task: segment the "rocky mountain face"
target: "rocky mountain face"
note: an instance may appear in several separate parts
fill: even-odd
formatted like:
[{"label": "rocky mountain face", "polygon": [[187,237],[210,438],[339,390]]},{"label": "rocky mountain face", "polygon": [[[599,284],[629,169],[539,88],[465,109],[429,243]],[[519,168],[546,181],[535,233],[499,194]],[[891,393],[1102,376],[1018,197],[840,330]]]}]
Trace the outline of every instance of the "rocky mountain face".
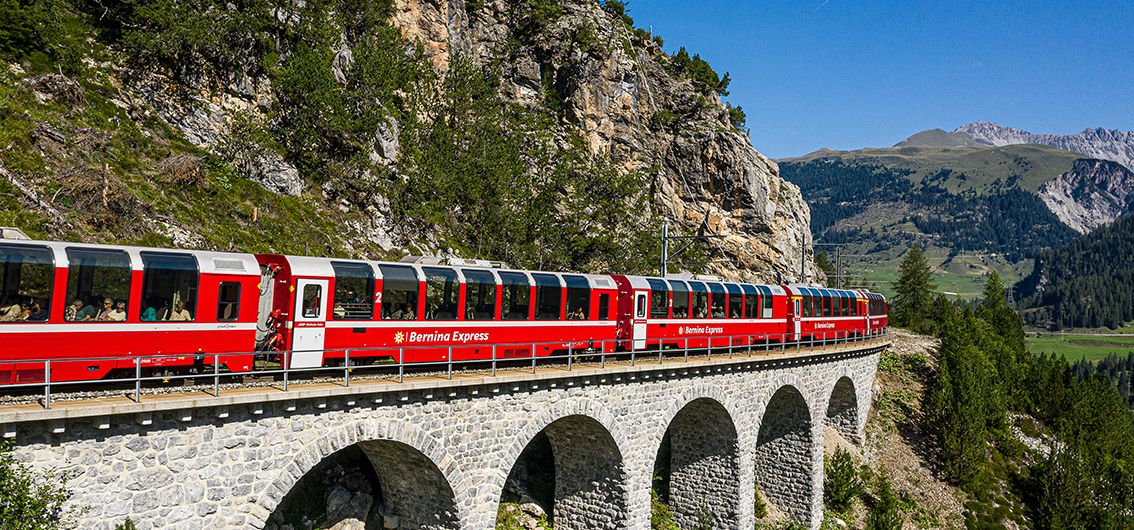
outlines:
[{"label": "rocky mountain face", "polygon": [[[9,71],[0,77],[0,99],[25,106],[24,116],[0,113],[10,135],[0,161],[9,178],[0,182],[31,216],[0,219],[43,237],[288,252],[314,247],[319,253],[360,257],[394,257],[407,253],[459,254],[510,260],[514,264],[609,269],[621,262],[603,256],[656,252],[646,236],[665,219],[678,234],[720,233],[700,259],[708,272],[756,280],[797,279],[802,261],[808,278],[814,278],[808,208],[797,187],[780,179],[778,166],[753,148],[719,95],[691,73],[688,60],[662,51],[659,39],[636,27],[625,13],[585,0],[398,0],[361,5],[347,0],[298,3],[252,0],[188,10],[157,0],[105,8],[82,0],[54,3],[49,18],[30,11],[14,18],[38,37],[4,53]],[[528,164],[520,189],[489,189],[479,219],[542,216],[534,205],[550,199],[552,215],[540,226],[499,235],[510,242],[464,242],[477,227],[451,228],[477,207],[478,199],[461,194],[497,177],[500,160]],[[556,224],[575,229],[563,247],[582,241],[597,257],[577,266],[570,260],[542,261],[539,243]],[[66,181],[77,170],[92,175],[91,186],[75,187]],[[465,76],[469,64],[498,86],[478,89],[479,76]],[[509,256],[510,244],[535,247]],[[637,246],[628,249],[622,237],[631,233]]]},{"label": "rocky mountain face", "polygon": [[1072,170],[1064,173],[1043,185],[1038,194],[1048,208],[1065,224],[1080,233],[1086,233],[1116,220],[1122,216],[1134,212],[1134,173],[1122,165],[1108,160],[1079,159],[1075,161]]},{"label": "rocky mountain face", "polygon": [[1128,168],[1134,168],[1134,133],[1100,128],[1086,129],[1074,135],[1037,134],[988,122],[975,122],[958,127],[953,133],[962,133],[980,142],[995,146],[1000,146],[1026,143],[1047,145],[1083,155],[1088,158],[1114,161]]},{"label": "rocky mountain face", "polygon": [[[623,170],[657,170],[650,189],[661,212],[682,233],[710,232],[725,236],[714,244],[722,260],[710,260],[710,271],[729,276],[741,275],[773,280],[778,272],[792,278],[798,277],[802,256],[809,279],[815,274],[810,253],[809,210],[797,187],[780,179],[778,166],[753,148],[745,135],[731,125],[728,110],[716,94],[703,95],[687,80],[673,75],[668,65],[670,59],[655,41],[638,41],[627,25],[592,1],[559,2],[565,11],[539,38],[508,53],[504,74],[504,91],[512,100],[529,107],[542,104],[541,87],[550,83],[562,99],[565,126],[583,137],[591,153],[608,158]],[[490,62],[514,32],[513,1],[489,0],[470,11],[470,2],[458,0],[398,0],[394,22],[409,39],[422,42],[437,67],[445,69],[454,53]],[[579,46],[579,31],[594,32],[594,40],[615,46]]]}]

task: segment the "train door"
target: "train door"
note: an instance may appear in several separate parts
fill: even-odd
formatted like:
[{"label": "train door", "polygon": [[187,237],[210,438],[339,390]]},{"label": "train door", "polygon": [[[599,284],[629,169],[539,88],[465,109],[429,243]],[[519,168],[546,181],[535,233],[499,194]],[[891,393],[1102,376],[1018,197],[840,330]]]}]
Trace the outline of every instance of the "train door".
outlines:
[{"label": "train door", "polygon": [[793,341],[799,341],[801,337],[801,324],[802,306],[800,297],[792,297],[792,313],[791,320],[793,324]]},{"label": "train door", "polygon": [[633,350],[646,349],[647,317],[648,306],[647,301],[647,291],[634,291],[634,312],[632,338],[633,338]]},{"label": "train door", "polygon": [[323,354],[326,326],[325,302],[328,289],[328,280],[298,279],[297,284],[297,293],[294,314],[294,327],[292,337],[292,351],[290,368],[309,368],[321,366]]}]

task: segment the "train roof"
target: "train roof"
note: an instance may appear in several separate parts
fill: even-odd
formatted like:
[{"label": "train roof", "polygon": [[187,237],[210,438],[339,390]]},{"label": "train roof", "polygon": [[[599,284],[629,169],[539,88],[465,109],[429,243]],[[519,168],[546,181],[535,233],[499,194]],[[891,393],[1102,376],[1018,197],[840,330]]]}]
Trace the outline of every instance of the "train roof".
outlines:
[{"label": "train roof", "polygon": [[400,267],[413,269],[419,280],[426,280],[425,269],[446,269],[455,271],[460,281],[465,282],[465,271],[484,271],[492,274],[495,280],[500,283],[500,273],[514,273],[523,274],[531,285],[536,284],[532,274],[549,275],[556,277],[562,287],[567,284],[563,276],[583,277],[591,288],[606,289],[614,289],[616,286],[611,276],[591,274],[491,267],[486,267],[474,262],[467,264],[438,264],[401,261],[397,262],[282,255],[288,262],[294,274],[331,277],[335,275],[332,263],[355,263],[369,266],[378,280],[384,276],[380,267]]},{"label": "train roof", "polygon": [[130,246],[32,240],[0,239],[0,245],[47,247],[52,251],[55,267],[63,267],[68,266],[67,249],[107,250],[122,251],[127,253],[131,261],[131,269],[136,270],[143,270],[142,253],[185,254],[191,255],[196,259],[200,273],[260,275],[260,270],[255,255],[248,253],[242,253]]},{"label": "train roof", "polygon": [[728,288],[732,286],[737,287],[741,290],[752,294],[777,295],[785,295],[786,291],[780,285],[757,284],[696,278],[667,278],[627,275],[626,277],[634,289],[650,289],[649,280],[665,282],[672,289],[675,282],[680,282],[687,287],[691,283],[720,286],[727,292],[736,292]]}]

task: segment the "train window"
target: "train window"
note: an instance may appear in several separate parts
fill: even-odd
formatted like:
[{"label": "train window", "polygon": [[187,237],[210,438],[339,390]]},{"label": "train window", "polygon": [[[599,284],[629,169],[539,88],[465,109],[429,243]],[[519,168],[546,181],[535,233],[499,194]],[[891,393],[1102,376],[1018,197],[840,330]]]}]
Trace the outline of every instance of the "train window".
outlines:
[{"label": "train window", "polygon": [[759,318],[759,306],[760,300],[759,295],[750,293],[746,295],[743,317],[750,319]]},{"label": "train window", "polygon": [[586,278],[579,276],[564,275],[563,278],[566,284],[566,313],[568,319],[579,320],[585,320],[590,319],[590,287]]},{"label": "train window", "polygon": [[726,284],[726,289],[729,295],[728,302],[728,309],[727,313],[729,318],[737,319],[742,317],[743,305],[743,298],[739,287],[731,284]]},{"label": "train window", "polygon": [[140,321],[192,321],[196,319],[196,302],[199,277],[196,258],[192,255],[145,252],[141,253],[144,270],[141,313]]},{"label": "train window", "polygon": [[675,280],[669,280],[672,287],[672,318],[690,318],[690,291],[684,282]]},{"label": "train window", "polygon": [[829,294],[824,294],[823,299],[823,315],[821,316],[828,317],[834,316],[832,314],[833,304],[833,300]]},{"label": "train window", "polygon": [[462,270],[466,280],[466,303],[465,316],[466,320],[494,320],[496,312],[496,282],[491,272],[480,270]]},{"label": "train window", "polygon": [[50,250],[46,247],[15,245],[0,245],[0,321],[5,322],[21,321],[43,322],[48,320],[54,274],[53,258]]},{"label": "train window", "polygon": [[763,301],[763,313],[762,318],[772,318],[773,314],[774,300],[774,296],[767,294],[763,294],[761,297]]},{"label": "train window", "polygon": [[524,274],[511,272],[501,272],[502,292],[501,312],[503,320],[528,320],[529,311],[530,289],[529,281]]},{"label": "train window", "polygon": [[801,307],[803,317],[809,317],[813,316],[813,312],[812,307],[813,298],[809,295],[802,296],[802,309]]},{"label": "train window", "polygon": [[453,320],[457,318],[459,290],[459,279],[454,269],[427,267],[422,269],[426,276],[426,313],[425,318],[429,320]]},{"label": "train window", "polygon": [[840,299],[841,302],[842,312],[841,311],[842,316],[850,316],[850,301],[848,298],[842,297]]},{"label": "train window", "polygon": [[758,318],[759,316],[758,310],[759,299],[758,292],[753,286],[747,285],[742,285],[741,288],[745,296],[742,314],[742,318]]},{"label": "train window", "polygon": [[[65,311],[65,316],[68,321],[112,321],[111,318],[118,318],[117,302],[127,302],[129,298],[132,274],[131,261],[125,251],[82,249],[67,249],[69,264],[67,298],[71,303]],[[125,310],[121,314],[124,320]]]},{"label": "train window", "polygon": [[545,274],[531,274],[536,285],[536,320],[555,320],[560,319],[561,299],[561,289],[558,278],[556,276]]},{"label": "train window", "polygon": [[302,294],[302,317],[312,319],[319,318],[321,313],[322,305],[321,299],[322,295],[322,286],[317,284],[305,284]]},{"label": "train window", "polygon": [[331,262],[335,277],[335,283],[332,318],[336,320],[371,320],[373,316],[373,296],[375,280],[373,270],[370,265],[354,263]]},{"label": "train window", "polygon": [[708,290],[705,284],[700,282],[689,282],[692,293],[692,318],[708,318],[709,314],[708,307]]},{"label": "train window", "polygon": [[710,313],[712,318],[726,318],[726,303],[725,290],[722,284],[710,283],[708,285],[711,292],[711,298]]},{"label": "train window", "polygon": [[669,288],[663,280],[653,279],[647,279],[648,283],[651,289],[650,294],[651,303],[650,304],[650,318],[663,319],[669,317]]},{"label": "train window", "polygon": [[391,265],[378,265],[382,278],[381,319],[398,320],[412,320],[417,318],[419,282],[416,272],[412,267]]},{"label": "train window", "polygon": [[235,282],[221,282],[219,286],[217,316],[216,318],[218,322],[229,322],[238,320],[239,316],[239,307],[242,284]]},{"label": "train window", "polygon": [[599,320],[610,320],[609,312],[610,298],[610,294],[600,294],[599,298],[598,305]]}]

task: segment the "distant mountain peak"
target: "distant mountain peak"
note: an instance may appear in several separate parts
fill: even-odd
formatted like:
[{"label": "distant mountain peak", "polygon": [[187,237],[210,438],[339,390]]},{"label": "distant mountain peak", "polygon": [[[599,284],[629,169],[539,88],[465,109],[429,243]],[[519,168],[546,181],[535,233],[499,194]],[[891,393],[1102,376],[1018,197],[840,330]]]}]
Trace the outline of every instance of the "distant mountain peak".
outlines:
[{"label": "distant mountain peak", "polygon": [[907,147],[990,147],[991,145],[976,138],[962,131],[956,131],[950,132],[940,129],[930,129],[915,134],[893,146],[897,148]]},{"label": "distant mountain peak", "polygon": [[1001,146],[1028,143],[1046,145],[1083,155],[1087,157],[1113,161],[1123,165],[1127,168],[1134,169],[1134,132],[1126,132],[1114,129],[1099,128],[1088,128],[1076,134],[1069,135],[1047,134],[1038,134],[989,122],[981,121],[963,125],[955,129],[951,135],[964,134],[988,145]]}]

